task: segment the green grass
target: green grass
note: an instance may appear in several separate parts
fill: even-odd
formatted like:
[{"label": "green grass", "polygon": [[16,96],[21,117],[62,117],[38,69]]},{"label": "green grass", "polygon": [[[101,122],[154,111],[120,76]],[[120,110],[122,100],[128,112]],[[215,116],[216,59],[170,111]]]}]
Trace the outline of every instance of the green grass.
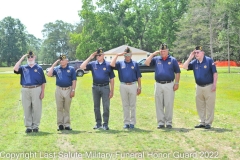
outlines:
[{"label": "green grass", "polygon": [[[110,114],[109,131],[99,130],[93,130],[92,128],[95,124],[91,89],[92,79],[91,74],[87,74],[77,80],[76,96],[72,101],[71,110],[71,126],[74,131],[69,131],[58,132],[56,122],[56,107],[54,95],[55,91],[55,78],[46,77],[47,81],[45,95],[43,102],[43,111],[39,133],[25,134],[25,129],[23,121],[23,110],[20,100],[20,81],[19,75],[11,74],[0,74],[0,81],[1,85],[0,94],[0,121],[1,125],[0,130],[0,149],[1,157],[15,153],[26,153],[24,158],[30,153],[38,155],[32,155],[31,159],[62,159],[76,156],[76,154],[82,155],[85,160],[90,153],[101,153],[103,157],[107,153],[111,153],[114,159],[174,159],[178,158],[187,159],[200,159],[201,153],[205,153],[204,157],[211,156],[220,159],[239,159],[240,155],[240,150],[239,146],[240,142],[240,112],[239,108],[240,104],[240,79],[239,68],[230,68],[234,72],[230,74],[227,73],[227,68],[218,68],[219,75],[218,77],[216,105],[214,122],[212,130],[196,129],[192,126],[198,124],[198,116],[196,110],[194,97],[195,95],[195,88],[194,79],[192,71],[188,71],[182,70],[179,88],[175,95],[173,123],[173,129],[170,130],[166,129],[160,130],[156,129],[157,125],[154,98],[154,73],[143,73],[142,82],[142,92],[137,101],[137,120],[136,129],[132,130],[123,130],[123,116],[121,102],[121,98],[119,92],[119,81],[117,76],[115,79],[115,89],[114,96],[111,100]],[[100,158],[99,154],[96,159]]]}]

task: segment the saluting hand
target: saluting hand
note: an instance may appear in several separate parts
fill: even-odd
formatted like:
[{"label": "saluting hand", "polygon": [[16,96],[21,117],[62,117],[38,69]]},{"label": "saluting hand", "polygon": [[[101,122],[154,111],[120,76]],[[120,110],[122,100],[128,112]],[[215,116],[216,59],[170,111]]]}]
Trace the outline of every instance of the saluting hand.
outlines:
[{"label": "saluting hand", "polygon": [[90,57],[91,59],[95,58],[95,57],[97,53],[98,52],[95,52],[91,54]]},{"label": "saluting hand", "polygon": [[123,53],[119,53],[116,55],[121,56],[122,56],[128,52],[121,52]]},{"label": "saluting hand", "polygon": [[195,50],[191,52],[189,56],[189,58],[193,59],[195,55]]},{"label": "saluting hand", "polygon": [[159,55],[161,50],[160,51],[156,51],[152,54],[155,56]]}]

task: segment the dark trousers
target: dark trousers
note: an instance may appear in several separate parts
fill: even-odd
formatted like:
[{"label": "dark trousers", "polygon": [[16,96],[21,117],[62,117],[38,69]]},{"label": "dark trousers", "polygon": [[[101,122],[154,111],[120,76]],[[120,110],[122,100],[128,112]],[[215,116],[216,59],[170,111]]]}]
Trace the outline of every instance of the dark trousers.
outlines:
[{"label": "dark trousers", "polygon": [[94,104],[94,109],[96,124],[98,125],[102,125],[102,120],[100,106],[100,102],[102,98],[103,112],[103,120],[104,124],[108,125],[109,117],[110,110],[109,112],[110,102],[109,96],[110,90],[109,85],[105,86],[97,86],[93,85],[92,88],[92,92]]}]

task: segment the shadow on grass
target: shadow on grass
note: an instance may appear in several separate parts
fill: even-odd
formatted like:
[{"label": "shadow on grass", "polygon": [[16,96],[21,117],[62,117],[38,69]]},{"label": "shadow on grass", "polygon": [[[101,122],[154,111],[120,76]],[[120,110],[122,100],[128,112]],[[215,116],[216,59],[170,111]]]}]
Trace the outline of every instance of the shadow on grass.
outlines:
[{"label": "shadow on grass", "polygon": [[57,134],[76,134],[85,133],[86,131],[70,130],[72,131],[64,130],[62,131],[58,131]]},{"label": "shadow on grass", "polygon": [[227,132],[231,132],[234,130],[222,128],[216,128],[212,127],[211,129],[205,129],[205,131],[216,132],[220,133]]},{"label": "shadow on grass", "polygon": [[194,129],[180,128],[174,128],[170,129],[166,128],[163,128],[158,130],[163,130],[165,132],[188,132],[194,130]]},{"label": "shadow on grass", "polygon": [[50,135],[55,133],[52,133],[40,131],[36,133],[32,132],[25,135],[26,136],[45,136]]},{"label": "shadow on grass", "polygon": [[122,129],[116,130],[112,129],[105,131],[107,130],[100,129],[93,132],[89,132],[92,133],[101,133],[112,134],[123,133],[127,133],[136,132],[134,133],[138,132],[143,133],[149,133],[153,131],[149,130],[146,130],[138,128],[133,128],[135,129]]}]

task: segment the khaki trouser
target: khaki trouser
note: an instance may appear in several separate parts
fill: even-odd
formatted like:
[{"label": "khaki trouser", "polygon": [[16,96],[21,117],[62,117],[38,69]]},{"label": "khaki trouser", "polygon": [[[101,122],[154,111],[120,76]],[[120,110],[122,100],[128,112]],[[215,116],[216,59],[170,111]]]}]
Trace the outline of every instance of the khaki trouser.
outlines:
[{"label": "khaki trouser", "polygon": [[42,112],[42,101],[40,98],[41,90],[41,86],[34,88],[23,88],[21,89],[22,97],[22,103],[24,111],[24,123],[26,128],[31,129],[38,129],[39,125],[40,125],[40,121]]},{"label": "khaki trouser", "polygon": [[215,104],[216,94],[215,90],[214,92],[211,91],[212,85],[204,86],[206,87],[201,87],[197,85],[196,86],[196,109],[197,107],[198,114],[200,118],[200,124],[207,125],[207,124],[211,125],[213,121],[214,117],[214,112]]},{"label": "khaki trouser", "polygon": [[156,109],[157,121],[158,125],[172,125],[173,109],[174,99],[175,93],[173,90],[174,83],[173,82],[164,84],[161,84],[156,82],[155,85],[155,101]]},{"label": "khaki trouser", "polygon": [[55,96],[57,107],[57,125],[63,125],[65,127],[70,127],[70,107],[72,99],[73,98],[70,98],[71,89],[72,90],[70,86],[69,89],[64,90],[60,87],[57,86],[56,89]]},{"label": "khaki trouser", "polygon": [[120,87],[120,91],[122,102],[123,111],[124,115],[124,124],[131,124],[135,125],[136,123],[136,106],[137,88],[137,84],[135,83],[131,85],[122,84],[121,82]]}]

